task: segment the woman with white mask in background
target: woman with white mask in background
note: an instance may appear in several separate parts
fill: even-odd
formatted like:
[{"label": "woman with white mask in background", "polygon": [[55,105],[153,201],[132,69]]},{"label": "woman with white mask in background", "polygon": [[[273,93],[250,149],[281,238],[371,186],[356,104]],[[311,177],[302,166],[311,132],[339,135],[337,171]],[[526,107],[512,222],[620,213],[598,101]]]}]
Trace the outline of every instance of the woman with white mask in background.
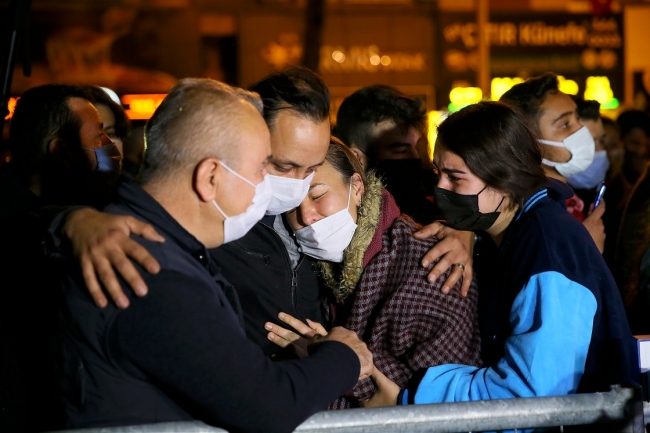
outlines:
[{"label": "woman with white mask in background", "polygon": [[[330,291],[327,327],[343,326],[356,332],[374,354],[375,366],[394,381],[404,386],[417,370],[442,363],[459,363],[480,366],[477,318],[477,290],[473,283],[467,297],[462,297],[456,289],[445,295],[440,290],[451,269],[432,285],[426,279],[429,270],[419,265],[422,258],[438,241],[434,238],[418,240],[411,235],[419,227],[407,216],[401,216],[393,198],[383,187],[380,180],[371,172],[367,176],[353,153],[338,139],[332,138],[324,163],[314,175],[307,196],[297,208],[286,215],[301,251],[319,260],[321,275]],[[352,407],[373,395],[375,389],[371,379],[363,379],[352,390],[329,406],[334,409]],[[269,338],[284,348],[299,335],[268,322]],[[314,322],[305,325],[287,314],[281,314],[279,318],[299,331],[309,334],[315,331],[326,332]]]}]

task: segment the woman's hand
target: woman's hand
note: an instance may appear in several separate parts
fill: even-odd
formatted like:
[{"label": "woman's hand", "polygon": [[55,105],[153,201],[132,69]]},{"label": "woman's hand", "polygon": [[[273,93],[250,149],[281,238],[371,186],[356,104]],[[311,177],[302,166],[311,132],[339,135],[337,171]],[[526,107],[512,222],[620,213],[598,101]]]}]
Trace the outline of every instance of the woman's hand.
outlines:
[{"label": "woman's hand", "polygon": [[438,238],[439,242],[425,255],[422,261],[422,266],[427,267],[439,258],[440,260],[429,273],[429,282],[434,283],[441,274],[451,267],[452,271],[442,287],[442,293],[447,294],[461,278],[463,278],[460,293],[464,298],[468,294],[473,275],[473,251],[475,236],[473,232],[455,230],[435,221],[414,233],[414,238],[425,239],[434,236]]},{"label": "woman's hand", "polygon": [[366,408],[374,407],[393,406],[397,404],[397,398],[401,389],[400,387],[383,374],[380,370],[375,367],[371,377],[375,385],[376,389],[375,393],[370,399],[360,402],[360,406]]},{"label": "woman's hand", "polygon": [[161,266],[144,247],[130,238],[131,233],[152,241],[165,242],[164,238],[158,234],[152,226],[129,216],[116,215],[100,212],[91,208],[84,208],[70,212],[62,228],[62,234],[69,240],[73,254],[79,259],[85,283],[96,305],[102,309],[108,304],[99,280],[119,308],[128,308],[129,302],[121,287],[114,270],[131,286],[138,297],[146,295],[147,287],[140,274],[131,261],[133,260],[149,272],[156,274]]},{"label": "woman's hand", "polygon": [[288,314],[280,312],[278,316],[281,321],[297,332],[279,326],[268,321],[265,325],[265,329],[269,331],[267,338],[281,348],[292,347],[299,358],[308,356],[307,347],[313,337],[317,335],[326,336],[329,334],[320,323],[314,322],[308,319],[306,324]]}]

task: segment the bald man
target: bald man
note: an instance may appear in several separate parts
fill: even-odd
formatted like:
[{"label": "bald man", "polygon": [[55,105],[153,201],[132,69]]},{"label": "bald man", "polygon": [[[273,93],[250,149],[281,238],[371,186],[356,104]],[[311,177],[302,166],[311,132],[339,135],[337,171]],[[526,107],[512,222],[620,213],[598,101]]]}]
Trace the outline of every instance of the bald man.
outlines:
[{"label": "bald man", "polygon": [[251,93],[210,80],[186,78],[171,90],[146,127],[148,149],[140,184],[124,183],[118,189],[118,201],[106,211],[131,216],[150,224],[167,240],[163,243],[134,238],[160,262],[160,273],[143,275],[150,290],[148,297],[130,297],[130,308],[123,310],[111,305],[100,311],[89,298],[79,267],[71,261],[63,272],[58,353],[59,386],[65,409],[66,428],[112,426],[197,419],[233,431],[289,431],[372,372],[372,355],[353,332],[336,327],[328,336],[312,342],[309,358],[279,363],[272,362],[257,345],[245,337],[237,294],[206,250],[240,238],[262,217],[272,199],[266,169],[271,153],[269,132],[261,115],[261,100]]}]

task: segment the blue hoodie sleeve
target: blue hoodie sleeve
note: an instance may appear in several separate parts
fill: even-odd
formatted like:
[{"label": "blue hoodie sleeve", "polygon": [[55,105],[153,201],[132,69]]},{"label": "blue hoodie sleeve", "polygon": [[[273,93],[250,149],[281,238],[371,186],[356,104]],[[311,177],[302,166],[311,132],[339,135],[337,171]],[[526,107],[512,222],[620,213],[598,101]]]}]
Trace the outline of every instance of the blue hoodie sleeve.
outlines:
[{"label": "blue hoodie sleeve", "polygon": [[505,356],[494,365],[486,368],[479,368],[455,364],[443,365],[429,368],[416,389],[407,389],[399,403],[405,404],[409,394],[413,396],[412,401],[417,404],[482,400],[522,397],[531,397],[572,394],[576,391],[583,373],[592,333],[593,321],[598,306],[592,291],[557,272],[545,272],[532,277],[516,298],[510,311],[510,323],[513,331],[505,344]]}]

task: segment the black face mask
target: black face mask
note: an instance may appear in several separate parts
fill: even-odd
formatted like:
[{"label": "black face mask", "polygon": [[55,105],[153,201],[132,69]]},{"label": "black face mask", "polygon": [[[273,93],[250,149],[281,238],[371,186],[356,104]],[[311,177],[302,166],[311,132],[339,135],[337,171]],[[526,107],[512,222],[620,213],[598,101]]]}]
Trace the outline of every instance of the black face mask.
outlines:
[{"label": "black face mask", "polygon": [[435,202],[438,207],[451,227],[458,230],[475,231],[484,231],[490,228],[501,214],[496,210],[503,204],[504,196],[494,212],[488,213],[481,213],[479,210],[478,197],[487,187],[483,188],[479,193],[466,195],[456,193],[436,186],[434,192]]}]

